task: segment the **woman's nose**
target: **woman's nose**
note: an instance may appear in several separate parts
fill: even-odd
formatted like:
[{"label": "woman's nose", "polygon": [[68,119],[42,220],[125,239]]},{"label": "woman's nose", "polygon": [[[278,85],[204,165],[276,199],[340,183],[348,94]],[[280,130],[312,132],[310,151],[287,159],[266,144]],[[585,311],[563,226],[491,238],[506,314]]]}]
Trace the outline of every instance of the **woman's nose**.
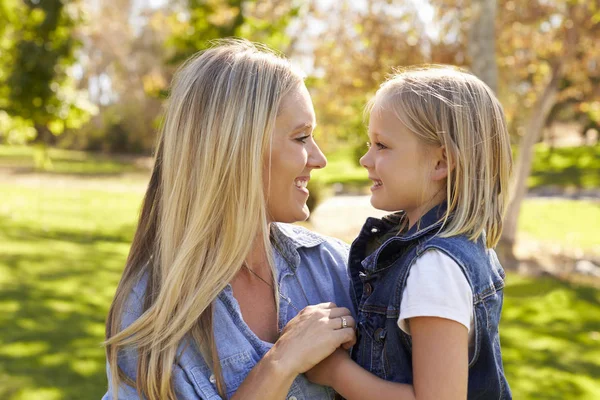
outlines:
[{"label": "woman's nose", "polygon": [[318,145],[313,140],[313,146],[311,146],[308,159],[308,163],[311,168],[318,169],[324,168],[327,164],[327,160],[325,156],[322,152]]}]

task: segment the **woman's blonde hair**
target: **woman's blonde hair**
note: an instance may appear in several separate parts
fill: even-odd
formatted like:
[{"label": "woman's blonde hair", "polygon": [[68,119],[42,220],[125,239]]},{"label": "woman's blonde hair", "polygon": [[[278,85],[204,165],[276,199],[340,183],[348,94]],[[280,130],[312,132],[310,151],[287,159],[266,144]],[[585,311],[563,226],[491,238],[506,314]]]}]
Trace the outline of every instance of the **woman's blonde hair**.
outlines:
[{"label": "woman's blonde hair", "polygon": [[426,145],[445,147],[449,169],[446,187],[447,210],[443,218],[444,224],[439,235],[443,237],[465,234],[472,240],[476,240],[485,232],[487,248],[493,248],[500,239],[505,211],[509,200],[509,181],[512,169],[512,153],[503,108],[490,88],[474,75],[450,66],[433,65],[401,70],[384,82],[367,106],[367,112],[372,111],[375,104],[381,104],[394,113],[398,120]]},{"label": "woman's blonde hair", "polygon": [[[283,97],[303,81],[303,77],[286,60],[267,48],[244,40],[229,39],[220,41],[184,64],[175,76],[157,148],[154,169],[144,198],[139,222],[125,268],[108,315],[105,344],[115,398],[119,382],[124,382],[136,387],[139,394],[149,399],[176,399],[172,381],[172,368],[176,360],[178,346],[184,338],[189,338],[200,350],[216,376],[218,392],[224,397],[226,392],[213,333],[213,302],[239,270],[256,237],[262,237],[265,248],[269,248],[268,218],[263,180],[263,164],[270,161],[270,145],[276,117]],[[124,330],[121,322],[130,294],[143,273],[149,278],[144,299],[144,313]],[[118,355],[126,348],[135,348],[138,356],[135,383],[118,367]],[[272,267],[271,254],[267,252]]]}]

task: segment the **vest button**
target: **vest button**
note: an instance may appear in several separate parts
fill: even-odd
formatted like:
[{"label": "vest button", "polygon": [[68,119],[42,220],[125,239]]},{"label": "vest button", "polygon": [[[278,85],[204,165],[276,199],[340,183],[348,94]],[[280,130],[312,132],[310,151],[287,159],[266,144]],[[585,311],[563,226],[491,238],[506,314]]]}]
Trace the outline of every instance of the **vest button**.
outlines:
[{"label": "vest button", "polygon": [[369,283],[365,283],[364,286],[363,291],[366,296],[367,296],[371,295],[372,291],[372,285]]},{"label": "vest button", "polygon": [[385,329],[381,328],[377,328],[374,332],[373,336],[376,341],[381,342],[385,339],[386,333]]}]

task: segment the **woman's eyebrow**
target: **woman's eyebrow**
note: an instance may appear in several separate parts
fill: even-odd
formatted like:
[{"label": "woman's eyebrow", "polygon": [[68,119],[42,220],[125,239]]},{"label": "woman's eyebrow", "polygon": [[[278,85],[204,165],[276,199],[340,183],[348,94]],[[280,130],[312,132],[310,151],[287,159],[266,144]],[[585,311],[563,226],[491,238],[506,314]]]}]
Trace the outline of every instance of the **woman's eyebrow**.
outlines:
[{"label": "woman's eyebrow", "polygon": [[306,130],[313,130],[315,127],[316,129],[316,123],[313,127],[313,125],[309,123],[304,123],[300,125],[293,129],[292,133],[294,133]]}]

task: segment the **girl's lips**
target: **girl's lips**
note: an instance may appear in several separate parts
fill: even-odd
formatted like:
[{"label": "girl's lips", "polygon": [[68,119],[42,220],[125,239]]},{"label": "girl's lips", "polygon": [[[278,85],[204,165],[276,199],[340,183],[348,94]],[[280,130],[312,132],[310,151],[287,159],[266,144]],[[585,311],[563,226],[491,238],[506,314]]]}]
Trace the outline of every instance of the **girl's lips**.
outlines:
[{"label": "girl's lips", "polygon": [[383,182],[380,180],[375,178],[369,177],[370,180],[373,181],[373,184],[370,189],[371,189],[371,191],[377,190],[383,186]]}]

